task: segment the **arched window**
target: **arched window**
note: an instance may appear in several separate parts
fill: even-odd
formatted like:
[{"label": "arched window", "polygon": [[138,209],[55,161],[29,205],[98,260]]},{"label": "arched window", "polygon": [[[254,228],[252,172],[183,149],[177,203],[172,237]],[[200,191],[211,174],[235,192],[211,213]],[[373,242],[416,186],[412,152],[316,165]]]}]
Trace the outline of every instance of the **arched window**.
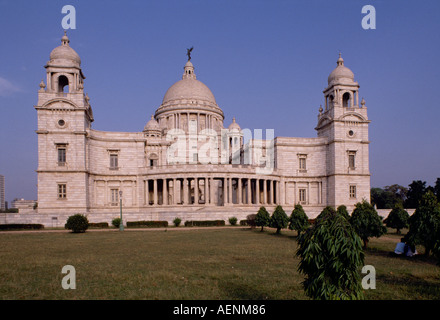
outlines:
[{"label": "arched window", "polygon": [[58,92],[61,93],[69,93],[69,81],[67,77],[63,75],[60,75],[58,79]]},{"label": "arched window", "polygon": [[347,108],[351,107],[351,96],[349,92],[347,92],[343,94],[343,107],[347,107]]}]

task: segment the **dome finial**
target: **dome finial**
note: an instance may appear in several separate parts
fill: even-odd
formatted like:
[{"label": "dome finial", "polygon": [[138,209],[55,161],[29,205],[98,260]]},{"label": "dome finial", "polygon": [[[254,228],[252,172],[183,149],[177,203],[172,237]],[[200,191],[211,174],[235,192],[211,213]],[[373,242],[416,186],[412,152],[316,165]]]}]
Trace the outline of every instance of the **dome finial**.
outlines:
[{"label": "dome finial", "polygon": [[70,41],[68,37],[67,38],[67,33],[65,29],[64,31],[64,35],[61,40],[62,44],[62,45],[67,46],[69,45]]},{"label": "dome finial", "polygon": [[339,66],[344,65],[344,61],[341,55],[341,51],[339,51],[339,57],[337,61],[337,65]]}]

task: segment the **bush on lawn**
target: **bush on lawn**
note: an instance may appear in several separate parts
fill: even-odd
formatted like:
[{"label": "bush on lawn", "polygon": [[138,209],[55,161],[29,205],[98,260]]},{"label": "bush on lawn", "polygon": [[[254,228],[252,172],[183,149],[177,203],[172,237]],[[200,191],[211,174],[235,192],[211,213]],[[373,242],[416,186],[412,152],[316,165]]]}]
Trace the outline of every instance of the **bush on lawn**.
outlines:
[{"label": "bush on lawn", "polygon": [[89,222],[86,216],[81,214],[76,214],[74,215],[69,217],[65,226],[66,229],[72,230],[73,233],[85,233],[89,226]]}]

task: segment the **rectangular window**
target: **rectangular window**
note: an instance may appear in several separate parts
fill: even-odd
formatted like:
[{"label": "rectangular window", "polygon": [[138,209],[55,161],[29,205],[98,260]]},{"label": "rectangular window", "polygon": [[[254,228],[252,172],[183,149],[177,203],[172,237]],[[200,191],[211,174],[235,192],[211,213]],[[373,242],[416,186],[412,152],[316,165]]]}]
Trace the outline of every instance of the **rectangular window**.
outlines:
[{"label": "rectangular window", "polygon": [[350,185],[349,190],[349,195],[351,199],[355,199],[356,197],[356,186],[354,185]]},{"label": "rectangular window", "polygon": [[61,166],[65,166],[66,162],[66,148],[64,147],[59,147],[57,148],[58,154],[58,165]]},{"label": "rectangular window", "polygon": [[299,169],[302,170],[306,170],[306,158],[300,158],[299,161]]},{"label": "rectangular window", "polygon": [[306,189],[299,189],[299,202],[302,203],[306,203]]},{"label": "rectangular window", "polygon": [[111,204],[113,205],[117,205],[119,201],[119,189],[111,189]]},{"label": "rectangular window", "polygon": [[66,184],[58,184],[58,199],[66,199],[67,197],[67,188]]},{"label": "rectangular window", "polygon": [[348,154],[348,159],[349,169],[355,169],[356,167],[356,152],[354,151],[349,151]]},{"label": "rectangular window", "polygon": [[299,168],[299,172],[307,172],[307,154],[297,154],[298,158]]},{"label": "rectangular window", "polygon": [[113,170],[117,170],[118,168],[118,154],[110,154],[110,169]]}]

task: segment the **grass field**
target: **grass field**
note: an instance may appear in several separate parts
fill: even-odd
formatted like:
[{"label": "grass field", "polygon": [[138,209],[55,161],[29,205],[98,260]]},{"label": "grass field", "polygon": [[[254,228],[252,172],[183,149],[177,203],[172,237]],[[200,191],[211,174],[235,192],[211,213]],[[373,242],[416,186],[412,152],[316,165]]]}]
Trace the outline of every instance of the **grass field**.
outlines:
[{"label": "grass field", "polygon": [[[64,232],[41,233],[37,232],[13,233],[9,232],[0,233],[0,299],[147,299],[151,300],[190,299],[216,300],[257,299],[282,300],[306,299],[301,283],[304,277],[296,271],[299,260],[295,256],[297,245],[295,232],[283,230],[281,237],[276,235],[272,229],[262,233],[248,228],[237,228],[172,229],[165,230],[94,231],[89,231],[84,234],[75,234]],[[365,291],[366,299],[440,299],[440,267],[436,265],[434,260],[421,258],[411,259],[389,257],[388,253],[393,250],[400,237],[391,233],[378,239],[372,239],[366,252],[365,264],[373,265],[376,269],[377,289]],[[60,284],[64,276],[61,272],[63,265],[73,265],[76,270],[76,290],[64,290]]]}]

